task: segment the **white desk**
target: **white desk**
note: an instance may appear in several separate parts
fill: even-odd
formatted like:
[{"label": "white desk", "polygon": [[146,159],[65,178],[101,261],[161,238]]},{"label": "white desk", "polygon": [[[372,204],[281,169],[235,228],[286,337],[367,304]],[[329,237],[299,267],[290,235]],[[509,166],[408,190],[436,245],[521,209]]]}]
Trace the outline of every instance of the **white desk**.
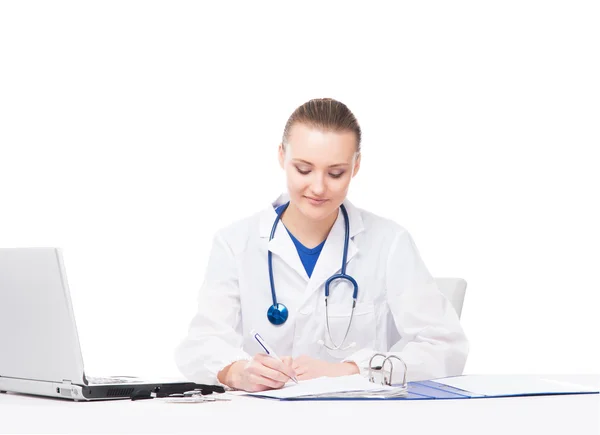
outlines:
[{"label": "white desk", "polygon": [[[159,399],[133,401],[74,402],[58,399],[48,399],[8,393],[0,396],[0,433],[233,433],[253,434],[286,433],[313,435],[324,433],[355,434],[413,433],[417,434],[489,434],[526,433],[596,435],[600,434],[600,395],[553,396],[485,399],[407,401],[332,401],[282,402],[243,397],[233,401],[189,404],[167,403]],[[580,382],[581,377],[560,377]],[[590,379],[597,385],[597,378],[587,378],[587,386]]]}]

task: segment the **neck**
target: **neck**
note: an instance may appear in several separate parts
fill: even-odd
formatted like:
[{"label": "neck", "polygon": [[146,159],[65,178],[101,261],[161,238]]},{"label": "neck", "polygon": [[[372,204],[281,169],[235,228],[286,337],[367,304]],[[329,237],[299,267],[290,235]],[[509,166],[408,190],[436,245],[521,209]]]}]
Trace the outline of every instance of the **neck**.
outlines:
[{"label": "neck", "polygon": [[338,212],[333,213],[322,220],[318,221],[313,221],[306,218],[295,205],[292,201],[283,214],[281,220],[289,231],[305,246],[309,248],[315,247],[326,239],[338,216]]}]

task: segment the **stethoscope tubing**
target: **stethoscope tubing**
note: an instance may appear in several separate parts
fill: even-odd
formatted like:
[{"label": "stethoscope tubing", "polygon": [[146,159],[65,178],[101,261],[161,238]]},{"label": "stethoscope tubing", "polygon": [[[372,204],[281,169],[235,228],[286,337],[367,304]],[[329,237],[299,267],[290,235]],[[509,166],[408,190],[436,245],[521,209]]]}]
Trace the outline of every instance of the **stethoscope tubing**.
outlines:
[{"label": "stethoscope tubing", "polygon": [[[349,240],[349,219],[347,211],[343,203],[340,207],[344,218],[345,223],[344,246],[340,273],[334,275],[327,279],[325,286],[326,325],[329,338],[334,347],[326,346],[329,350],[346,349],[353,346],[342,348],[343,344],[347,337],[351,326],[358,295],[358,284],[354,278],[346,274],[346,268]],[[347,329],[343,339],[340,345],[335,345],[331,336],[331,332],[329,324],[328,303],[328,299],[330,294],[330,284],[336,280],[345,280],[350,282],[353,287],[353,301],[351,314]],[[276,294],[273,275],[272,254],[270,250],[268,252],[268,260],[269,276],[273,305],[269,308],[267,316],[270,322],[275,325],[284,324],[289,314],[286,306],[277,302]],[[273,225],[269,239],[270,242],[275,235],[276,229],[282,214],[290,204],[289,200],[277,215]]]}]

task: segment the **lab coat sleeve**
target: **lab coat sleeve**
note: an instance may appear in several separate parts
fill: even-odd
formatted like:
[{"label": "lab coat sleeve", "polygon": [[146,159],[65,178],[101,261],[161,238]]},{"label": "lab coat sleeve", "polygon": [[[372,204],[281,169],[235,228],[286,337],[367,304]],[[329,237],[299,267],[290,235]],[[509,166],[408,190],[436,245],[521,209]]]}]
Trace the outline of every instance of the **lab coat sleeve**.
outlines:
[{"label": "lab coat sleeve", "polygon": [[235,259],[232,251],[221,233],[217,233],[214,239],[203,283],[199,293],[198,310],[190,325],[187,337],[177,348],[175,352],[175,361],[181,372],[191,381],[204,384],[215,385],[222,385],[217,378],[217,373],[233,362],[240,360],[249,360],[251,356],[242,349],[243,341],[241,330],[241,311],[240,296]]},{"label": "lab coat sleeve", "polygon": [[[390,349],[360,349],[344,361],[355,361],[363,375],[368,372],[369,362],[374,353],[399,356],[407,364],[407,380],[413,381],[460,375],[464,368],[469,348],[468,342],[462,328],[457,314],[449,301],[439,290],[433,278],[427,270],[409,233],[404,230],[397,234],[391,246],[386,268],[386,301],[390,309],[394,323],[401,337],[399,341],[391,345]],[[398,376],[404,371],[404,367],[397,361],[393,360],[394,379],[398,382]],[[377,363],[383,360],[379,357]]]}]

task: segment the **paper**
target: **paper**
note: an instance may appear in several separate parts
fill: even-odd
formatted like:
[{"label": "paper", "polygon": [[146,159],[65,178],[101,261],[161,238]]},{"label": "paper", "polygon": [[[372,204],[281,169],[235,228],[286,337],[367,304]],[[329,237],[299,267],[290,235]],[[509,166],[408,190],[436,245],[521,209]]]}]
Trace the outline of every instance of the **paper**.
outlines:
[{"label": "paper", "polygon": [[434,380],[435,382],[464,390],[470,392],[490,396],[504,396],[525,395],[551,393],[559,394],[563,393],[594,392],[599,390],[592,388],[572,383],[546,379],[542,376],[528,375],[467,375]]},{"label": "paper", "polygon": [[308,380],[301,381],[297,384],[289,382],[282,389],[251,393],[247,394],[251,396],[266,397],[280,399],[322,397],[394,397],[406,394],[406,390],[401,387],[393,387],[372,383],[358,373],[354,375],[338,377],[324,377]]}]

